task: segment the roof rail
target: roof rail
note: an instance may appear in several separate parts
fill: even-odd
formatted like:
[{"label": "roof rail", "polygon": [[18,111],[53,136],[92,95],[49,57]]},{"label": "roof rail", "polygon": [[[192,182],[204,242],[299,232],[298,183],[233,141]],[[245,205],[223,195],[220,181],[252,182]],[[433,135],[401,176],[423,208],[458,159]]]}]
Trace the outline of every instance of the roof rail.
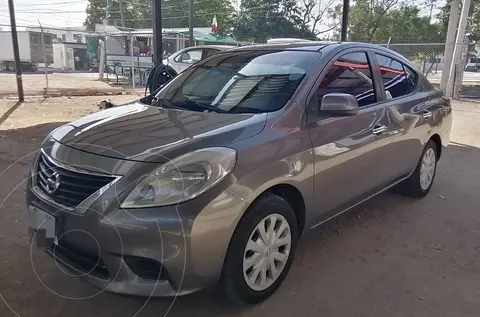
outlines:
[{"label": "roof rail", "polygon": [[307,42],[311,42],[311,41],[306,39],[292,38],[273,38],[275,39],[271,39],[267,40],[267,43],[270,44],[281,44],[296,43]]}]

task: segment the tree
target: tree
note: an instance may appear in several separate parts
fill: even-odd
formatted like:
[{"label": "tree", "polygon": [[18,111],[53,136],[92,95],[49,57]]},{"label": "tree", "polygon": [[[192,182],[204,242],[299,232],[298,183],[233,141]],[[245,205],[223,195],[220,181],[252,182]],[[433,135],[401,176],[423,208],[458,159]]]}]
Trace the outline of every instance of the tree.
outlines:
[{"label": "tree", "polygon": [[301,10],[296,0],[243,0],[241,4],[240,11],[234,16],[235,36],[239,39],[257,42],[264,42],[270,38],[281,37],[291,37],[309,39],[316,39],[315,33],[304,24],[302,22]]},{"label": "tree", "polygon": [[[130,28],[152,28],[152,21],[151,0],[109,0],[107,23],[111,25],[122,26],[121,11],[121,3],[124,16],[125,27]],[[233,9],[231,2],[228,0],[199,0],[194,2],[193,6],[194,12],[193,27],[206,27],[210,26],[214,15],[216,14],[219,28],[218,29],[219,34],[228,33],[232,25]],[[163,28],[184,27],[188,27],[188,0],[171,0],[162,4],[162,16]],[[87,17],[84,23],[88,30],[95,30],[95,24],[102,24],[106,16],[107,10],[106,5],[107,1],[89,0],[86,11]]]},{"label": "tree", "polygon": [[[474,51],[474,47],[477,42],[480,41],[480,0],[472,0],[467,24],[466,33],[468,34],[471,47],[468,51]],[[447,3],[441,8],[440,12],[437,16],[439,20],[442,27],[442,34],[445,38],[448,27],[448,24],[451,7],[451,0],[447,0]]]},{"label": "tree", "polygon": [[[230,32],[230,28],[232,27],[234,10],[230,0],[199,0],[193,2],[193,27],[207,27],[211,25],[214,15],[216,15],[218,24],[218,28],[217,32],[220,34],[225,34]],[[170,0],[162,7],[163,11],[162,15],[163,19],[163,24],[165,28],[182,27],[188,27],[188,0]]]},{"label": "tree", "polygon": [[334,29],[338,26],[334,23],[333,25],[327,26],[319,30],[318,28],[322,21],[326,19],[330,11],[329,10],[333,8],[333,5],[336,0],[327,0],[322,3],[322,0],[301,0],[301,28],[309,31],[313,33],[317,37]]},{"label": "tree", "polygon": [[124,17],[125,27],[132,28],[142,28],[151,27],[152,23],[151,22],[151,4],[149,0],[134,0],[130,1],[124,0],[109,0],[108,15],[107,14],[107,1],[92,0],[88,0],[86,11],[87,16],[84,24],[88,30],[95,30],[95,24],[102,24],[106,18],[109,25],[122,26],[121,12],[120,7],[120,1],[122,1],[122,6]]},{"label": "tree", "polygon": [[394,6],[397,5],[400,0],[359,0],[351,7],[349,19],[349,28],[348,35],[350,40],[355,41],[365,41],[370,42],[375,40],[375,36],[378,30],[384,21],[385,17]]},{"label": "tree", "polygon": [[423,43],[440,43],[445,41],[441,31],[441,25],[437,23],[430,23],[430,19],[429,16],[420,16],[420,8],[412,6],[402,6],[387,13],[379,24],[380,26],[373,35],[372,40],[379,43],[386,43],[390,37],[397,43],[406,43],[410,42]]},{"label": "tree", "polygon": [[[438,23],[431,23],[430,17],[420,13],[422,9],[413,4],[406,4],[401,0],[357,0],[350,10],[349,20],[348,39],[352,41],[359,41],[381,43],[387,43],[390,39],[395,43],[409,42],[422,43],[440,43],[445,40],[442,31],[442,26]],[[338,6],[328,12],[332,21],[339,21],[341,18],[342,10],[342,6]],[[341,32],[337,27],[336,33]]]}]

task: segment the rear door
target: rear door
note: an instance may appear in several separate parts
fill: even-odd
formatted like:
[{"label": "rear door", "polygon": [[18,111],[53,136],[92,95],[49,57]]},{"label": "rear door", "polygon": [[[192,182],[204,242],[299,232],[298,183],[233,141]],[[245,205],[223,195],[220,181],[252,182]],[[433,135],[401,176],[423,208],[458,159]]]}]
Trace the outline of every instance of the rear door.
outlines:
[{"label": "rear door", "polygon": [[[389,181],[385,171],[392,167],[384,160],[384,151],[381,147],[381,135],[387,130],[387,122],[385,109],[381,104],[382,99],[372,74],[372,64],[365,50],[345,50],[333,59],[320,75],[311,94],[307,109],[308,128],[313,148],[315,179],[314,192],[315,202],[318,207],[317,222],[321,221],[364,199],[383,186]],[[359,113],[353,116],[333,117],[323,114],[317,110],[323,96],[329,93],[347,93],[356,97],[360,107]]]},{"label": "rear door", "polygon": [[394,154],[389,156],[389,160],[394,168],[389,172],[392,179],[404,177],[414,170],[421,155],[423,148],[423,144],[428,138],[428,123],[431,119],[432,113],[430,110],[431,102],[431,94],[426,92],[422,92],[418,84],[419,76],[416,72],[400,60],[384,52],[374,51],[373,53],[375,60],[378,65],[382,98],[384,99],[383,105],[387,111],[388,125],[388,129],[384,135],[384,141],[389,151]]}]

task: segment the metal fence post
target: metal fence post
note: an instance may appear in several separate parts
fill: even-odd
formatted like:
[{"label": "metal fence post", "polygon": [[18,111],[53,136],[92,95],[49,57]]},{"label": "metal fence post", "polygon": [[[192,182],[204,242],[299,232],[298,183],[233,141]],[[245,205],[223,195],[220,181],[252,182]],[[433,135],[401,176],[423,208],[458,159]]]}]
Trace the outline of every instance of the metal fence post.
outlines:
[{"label": "metal fence post", "polygon": [[46,86],[44,90],[44,96],[47,97],[48,93],[49,86],[48,75],[48,66],[46,50],[45,45],[45,39],[43,27],[39,19],[36,20],[38,21],[41,31],[41,41],[42,49],[44,60],[44,68],[45,74]]},{"label": "metal fence post", "polygon": [[13,50],[15,63],[15,67],[17,86],[18,94],[18,98],[20,102],[24,102],[24,93],[22,77],[20,58],[19,50],[18,37],[17,32],[15,15],[14,8],[14,4],[13,0],[8,0],[10,19]]},{"label": "metal fence post", "polygon": [[104,80],[105,60],[106,60],[105,53],[105,40],[99,40],[99,44],[101,44],[99,62],[99,80],[102,81]]},{"label": "metal fence post", "polygon": [[131,65],[132,69],[131,73],[132,83],[132,88],[135,88],[135,70],[134,53],[134,37],[132,33],[131,35],[130,42],[131,60]]}]

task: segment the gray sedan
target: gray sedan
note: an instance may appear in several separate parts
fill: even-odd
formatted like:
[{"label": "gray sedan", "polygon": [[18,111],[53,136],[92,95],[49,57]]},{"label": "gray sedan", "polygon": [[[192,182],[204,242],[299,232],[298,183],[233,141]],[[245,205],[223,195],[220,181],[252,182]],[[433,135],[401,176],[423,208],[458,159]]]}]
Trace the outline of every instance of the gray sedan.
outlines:
[{"label": "gray sedan", "polygon": [[433,184],[438,162],[449,141],[452,119],[450,102],[404,57],[383,47],[361,43],[311,43],[245,47],[217,53],[193,65],[164,86],[149,105],[138,102],[101,111],[57,128],[44,141],[34,161],[27,188],[27,201],[31,235],[63,267],[100,288],[117,293],[150,296],[172,296],[213,289],[237,302],[256,303],[269,297],[283,282],[293,261],[298,239],[308,231],[389,188],[411,197],[420,198],[428,194]]}]

